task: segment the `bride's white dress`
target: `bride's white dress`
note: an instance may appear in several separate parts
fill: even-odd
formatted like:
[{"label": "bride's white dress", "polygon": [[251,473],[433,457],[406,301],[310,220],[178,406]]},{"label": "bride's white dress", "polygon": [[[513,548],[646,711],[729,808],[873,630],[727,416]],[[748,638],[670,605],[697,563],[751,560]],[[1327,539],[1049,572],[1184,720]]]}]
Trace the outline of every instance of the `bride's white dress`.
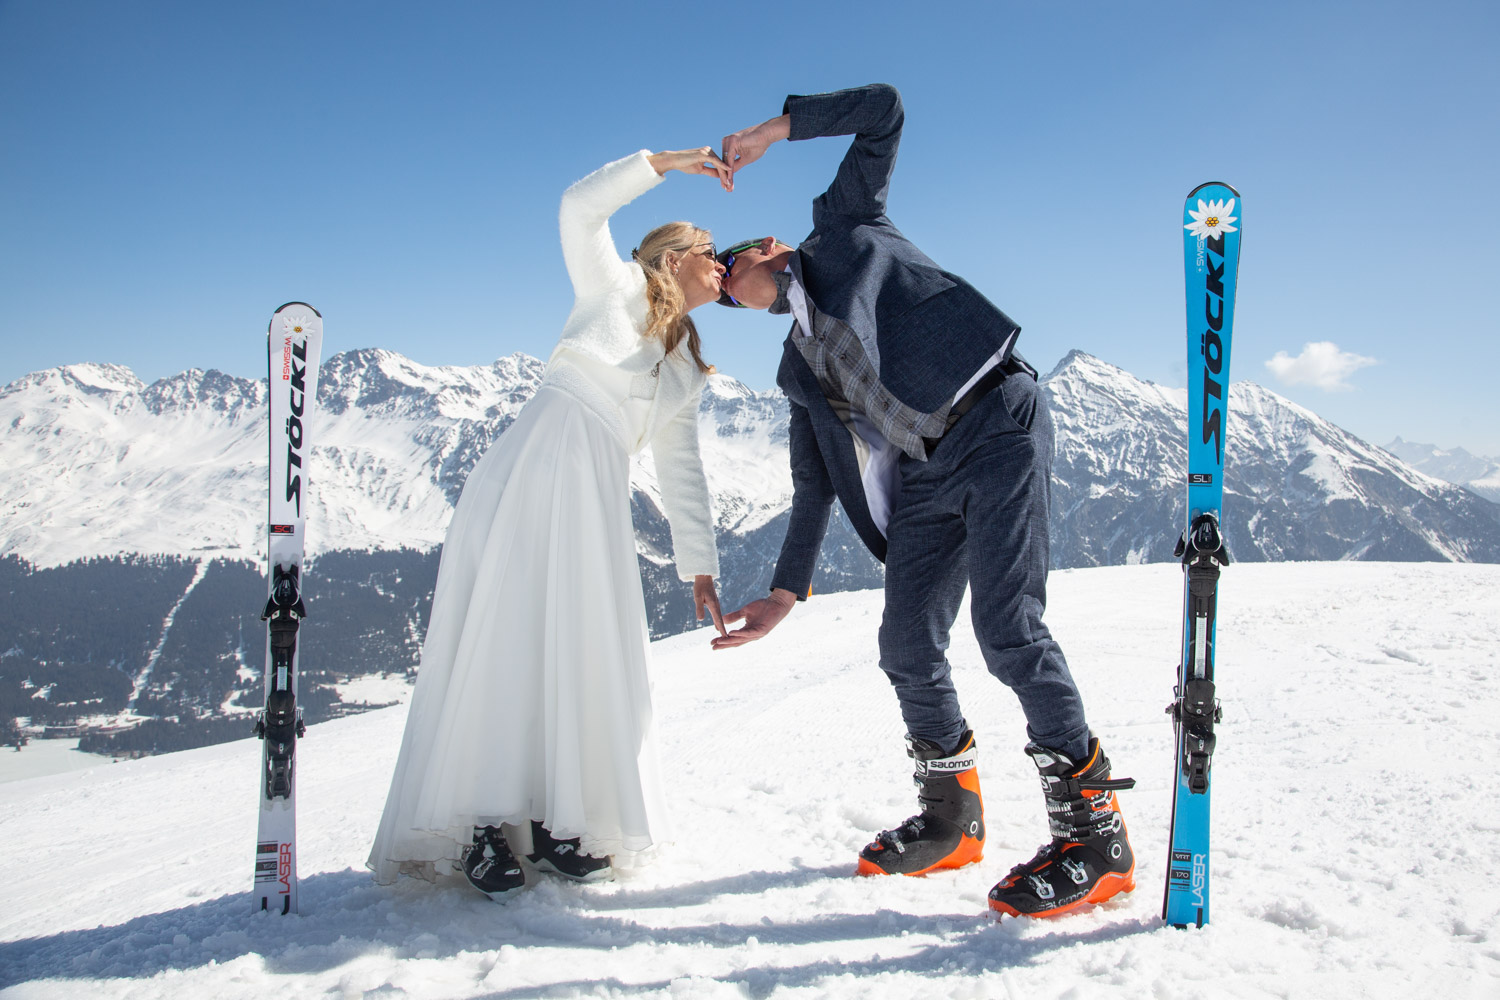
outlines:
[{"label": "bride's white dress", "polygon": [[664,837],[664,810],[652,732],[647,657],[648,633],[629,504],[629,459],[625,446],[596,414],[565,389],[545,384],[469,475],[445,542],[419,674],[385,812],[370,860],[379,881],[390,882],[401,872],[429,877],[455,869],[475,826],[540,820],[557,837],[587,836],[589,854],[643,850]]},{"label": "bride's white dress", "polygon": [[[660,343],[628,340],[629,357],[601,359],[596,337],[566,332],[539,390],[470,473],[446,536],[417,680],[390,791],[368,863],[379,883],[393,882],[400,873],[426,877],[458,873],[475,825],[543,823],[557,838],[582,837],[584,852],[623,858],[662,842],[668,832],[652,727],[647,625],[630,510],[629,457],[653,439],[681,575],[717,572],[706,487],[697,450],[696,418],[703,377],[682,357],[663,358]],[[598,201],[598,228],[615,207],[658,179],[639,153],[578,182],[584,196],[613,183]],[[634,269],[604,272],[616,285],[574,308],[601,311],[600,296],[624,297],[632,326],[644,317],[644,284]],[[617,259],[580,263],[576,254],[568,261],[577,287],[581,268],[627,267]],[[564,250],[569,251],[568,196],[564,199]],[[573,229],[600,242],[576,220]]]}]

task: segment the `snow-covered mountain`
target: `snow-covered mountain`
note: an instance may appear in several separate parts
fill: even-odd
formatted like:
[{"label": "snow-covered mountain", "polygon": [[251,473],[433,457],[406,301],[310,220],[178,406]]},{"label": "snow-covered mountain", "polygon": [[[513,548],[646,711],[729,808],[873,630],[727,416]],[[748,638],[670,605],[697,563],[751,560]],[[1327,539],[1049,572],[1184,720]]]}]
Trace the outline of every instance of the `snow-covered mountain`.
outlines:
[{"label": "snow-covered mountain", "polygon": [[[134,553],[257,561],[263,558],[264,458],[267,447],[264,383],[196,369],[147,385],[121,366],[86,364],[33,373],[0,390],[0,460],[9,473],[0,484],[0,551],[45,568],[100,555]],[[536,389],[544,365],[520,353],[479,367],[427,367],[385,350],[358,350],[334,356],[322,366],[311,470],[310,553],[437,547],[468,472]],[[1242,382],[1232,386],[1226,482],[1228,526],[1241,558],[1391,558],[1500,561],[1500,523],[1441,479],[1425,475],[1257,384]],[[1184,458],[1185,392],[1150,384],[1089,355],[1074,351],[1044,379],[1058,431],[1053,561],[1060,567],[1169,559]],[[731,544],[771,525],[790,503],[786,405],[778,392],[755,392],[725,375],[712,377],[703,408],[703,452],[721,532]],[[632,478],[642,523],[642,555],[669,560],[649,451],[635,461]]]},{"label": "snow-covered mountain", "polygon": [[[268,444],[265,383],[195,369],[148,386],[120,366],[82,364],[31,374],[0,391],[0,424],[9,429],[0,445],[0,461],[11,472],[0,485],[0,555],[16,555],[36,567],[53,567],[96,556],[134,553],[261,563],[264,557],[265,460]],[[331,357],[321,368],[309,477],[312,483],[307,536],[310,557],[334,551],[431,550],[439,546],[468,472],[534,392],[543,374],[543,362],[517,354],[480,367],[427,367],[387,351],[359,350]],[[787,416],[780,393],[756,393],[733,379],[715,375],[704,398],[702,452],[729,561],[740,539],[759,552],[755,537],[788,509],[791,490],[786,454]],[[670,542],[649,450],[633,462],[634,503],[643,563],[665,570],[671,563]],[[878,583],[880,571],[844,525],[835,522],[824,590]],[[744,578],[748,567],[725,567],[725,577]],[[662,572],[658,585],[675,583],[675,574]]]},{"label": "snow-covered mountain", "polygon": [[[1304,408],[1256,384],[1237,381],[1229,391],[1225,477],[1225,527],[1233,555],[1240,560],[1340,559],[1500,561],[1500,509],[1451,483],[1420,472]],[[1180,525],[1185,463],[1186,390],[1158,387],[1082,352],[1073,352],[1044,380],[1058,432],[1052,522],[1055,566],[1115,564],[1168,559]]]},{"label": "snow-covered mountain", "polygon": [[1500,458],[1473,455],[1462,448],[1442,449],[1430,444],[1405,441],[1399,436],[1383,447],[1414,468],[1427,474],[1468,488],[1500,504]]},{"label": "snow-covered mountain", "polygon": [[[0,461],[9,472],[0,484],[0,629],[0,726],[14,716],[53,726],[151,719],[114,749],[155,750],[226,737],[258,703],[267,437],[264,382],[193,370],[146,386],[125,367],[88,364],[34,373],[0,390]],[[309,605],[307,671],[299,698],[312,718],[327,718],[395,699],[416,664],[443,535],[467,473],[535,391],[544,365],[521,354],[471,368],[423,366],[390,352],[363,349],[334,356],[322,366],[311,462]],[[1500,561],[1500,506],[1419,471],[1256,384],[1231,386],[1225,527],[1238,561],[1330,559]],[[1051,532],[1054,567],[1170,561],[1181,518],[1186,393],[1145,382],[1090,355],[1074,352],[1043,379],[1058,431]],[[702,407],[702,452],[716,507],[724,604],[731,608],[765,592],[782,540],[790,499],[786,403],[778,392],[755,392],[728,377],[714,376]],[[641,572],[654,635],[670,635],[693,626],[690,596],[676,576],[650,452],[632,464],[633,504]],[[883,574],[836,508],[813,588],[819,594],[880,586]]]},{"label": "snow-covered mountain", "polygon": [[[81,364],[31,374],[0,391],[0,420],[7,428],[2,455],[12,473],[0,487],[0,553],[14,553],[41,567],[101,554],[146,553],[256,560],[264,558],[265,457],[268,447],[265,383],[194,369],[147,386],[120,366]],[[321,367],[312,469],[309,551],[438,546],[467,471],[485,448],[510,423],[541,377],[541,362],[519,355],[475,368],[428,368],[386,351],[364,350],[334,356]]]}]

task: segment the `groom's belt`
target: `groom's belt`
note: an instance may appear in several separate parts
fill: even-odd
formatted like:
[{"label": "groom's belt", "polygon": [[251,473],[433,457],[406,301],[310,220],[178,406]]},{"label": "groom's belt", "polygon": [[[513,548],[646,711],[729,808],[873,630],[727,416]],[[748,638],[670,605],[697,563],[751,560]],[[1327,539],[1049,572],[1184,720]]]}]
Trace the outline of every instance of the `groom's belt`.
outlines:
[{"label": "groom's belt", "polygon": [[[987,394],[1002,383],[1010,375],[1025,372],[1035,379],[1036,371],[1023,360],[1012,354],[1005,361],[991,369],[954,403],[948,414],[943,436],[950,432],[960,419]],[[942,439],[941,437],[924,438],[929,456],[934,451]]]}]

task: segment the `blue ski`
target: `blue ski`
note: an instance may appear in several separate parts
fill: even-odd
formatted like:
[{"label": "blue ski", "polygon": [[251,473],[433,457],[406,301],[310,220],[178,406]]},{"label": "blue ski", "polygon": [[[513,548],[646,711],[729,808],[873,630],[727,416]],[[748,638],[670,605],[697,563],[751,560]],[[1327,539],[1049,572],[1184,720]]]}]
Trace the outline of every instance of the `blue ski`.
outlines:
[{"label": "blue ski", "polygon": [[1186,516],[1177,551],[1185,571],[1182,657],[1173,702],[1168,708],[1176,729],[1175,782],[1163,919],[1176,927],[1202,926],[1210,921],[1210,770],[1220,712],[1214,684],[1216,605],[1220,567],[1230,563],[1221,527],[1224,456],[1233,310],[1239,261],[1241,202],[1238,192],[1223,183],[1207,183],[1189,193],[1183,215],[1187,317],[1188,434]]}]

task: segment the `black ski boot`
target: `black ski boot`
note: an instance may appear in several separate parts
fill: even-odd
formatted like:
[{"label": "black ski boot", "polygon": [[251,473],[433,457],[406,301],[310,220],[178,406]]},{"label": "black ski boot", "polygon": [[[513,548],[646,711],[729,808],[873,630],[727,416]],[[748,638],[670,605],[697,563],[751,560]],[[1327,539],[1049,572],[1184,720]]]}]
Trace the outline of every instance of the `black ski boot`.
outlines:
[{"label": "black ski boot", "polygon": [[527,855],[529,861],[539,870],[554,873],[577,882],[595,882],[613,880],[614,874],[609,857],[596,857],[582,853],[579,838],[557,840],[540,822],[532,821],[531,825],[533,852]]},{"label": "black ski boot", "polygon": [[928,740],[907,736],[908,754],[915,762],[914,781],[922,811],[894,829],[883,831],[860,852],[857,873],[863,875],[900,874],[918,876],[937,869],[957,868],[982,859],[984,839],[983,806],[977,773],[975,744],[971,730],[964,733],[954,751],[948,752]]},{"label": "black ski boot", "polygon": [[499,828],[491,826],[475,826],[473,844],[464,852],[463,869],[468,880],[474,887],[496,901],[500,901],[512,893],[523,888],[525,884],[524,874]]},{"label": "black ski boot", "polygon": [[1080,766],[1063,754],[1031,743],[1025,748],[1040,772],[1052,838],[1031,861],[1016,867],[989,892],[990,908],[1014,916],[1052,916],[1104,901],[1134,888],[1134,858],[1114,791],[1134,787],[1134,779],[1110,780],[1110,764],[1095,739],[1090,739],[1088,761]]}]

